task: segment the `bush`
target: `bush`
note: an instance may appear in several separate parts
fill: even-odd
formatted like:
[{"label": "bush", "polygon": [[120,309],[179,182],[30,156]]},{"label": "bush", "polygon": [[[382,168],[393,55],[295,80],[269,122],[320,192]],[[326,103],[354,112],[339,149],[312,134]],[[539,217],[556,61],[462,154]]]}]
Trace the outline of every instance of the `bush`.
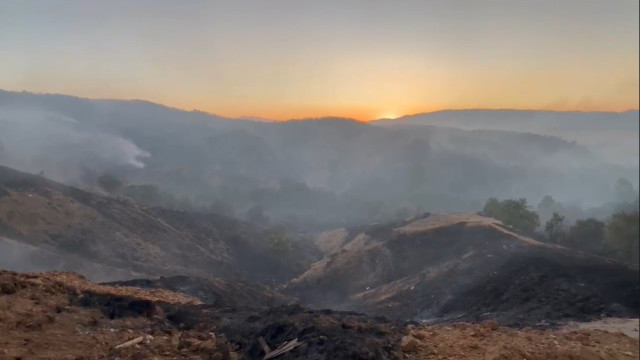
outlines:
[{"label": "bush", "polygon": [[483,215],[494,218],[501,221],[506,225],[511,227],[516,230],[526,233],[531,234],[540,226],[539,217],[537,213],[528,209],[527,203],[526,199],[511,199],[500,201],[494,198],[490,198],[485,204],[482,213]]},{"label": "bush", "polygon": [[639,264],[639,215],[638,210],[626,213],[622,212],[613,215],[610,221],[606,226],[605,232],[604,251],[608,255],[628,263],[635,264]]},{"label": "bush", "polygon": [[560,216],[559,214],[554,212],[550,220],[547,221],[545,225],[545,229],[544,229],[547,239],[550,243],[561,243],[564,239],[565,232],[564,231],[564,216]]},{"label": "bush", "polygon": [[277,235],[272,235],[267,238],[266,246],[269,253],[275,260],[283,261],[289,258],[291,251],[291,241],[288,237],[284,235],[279,234]]},{"label": "bush", "polygon": [[561,243],[565,246],[592,253],[601,253],[604,241],[605,223],[594,218],[588,218],[590,219],[579,220],[572,226],[570,227],[565,239]]}]

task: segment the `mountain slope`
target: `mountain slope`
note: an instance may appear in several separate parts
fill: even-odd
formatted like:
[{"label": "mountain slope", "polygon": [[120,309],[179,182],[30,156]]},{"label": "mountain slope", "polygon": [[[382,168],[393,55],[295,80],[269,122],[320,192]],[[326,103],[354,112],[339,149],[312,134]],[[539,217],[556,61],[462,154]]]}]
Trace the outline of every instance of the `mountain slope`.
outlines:
[{"label": "mountain slope", "polygon": [[[92,278],[101,280],[179,274],[244,278],[262,280],[285,275],[275,272],[274,260],[265,255],[265,240],[269,231],[247,223],[212,214],[197,214],[143,206],[126,199],[100,195],[60,184],[41,177],[20,172],[0,166],[0,236],[5,238],[0,244],[14,252],[12,258],[2,259],[5,265],[10,262],[24,266],[26,261],[38,261],[35,266],[78,271]],[[22,261],[15,258],[16,253],[28,256]]]},{"label": "mountain slope", "polygon": [[369,228],[362,232],[353,232],[341,247],[310,267],[308,271],[290,282],[287,291],[300,297],[303,302],[315,306],[330,306],[407,319],[427,320],[442,319],[480,319],[490,313],[492,318],[515,325],[533,325],[541,321],[554,321],[564,319],[586,320],[604,313],[621,316],[638,316],[640,288],[637,283],[638,271],[611,260],[541,243],[514,233],[495,220],[475,215],[454,214],[450,215],[434,215],[408,223]]}]

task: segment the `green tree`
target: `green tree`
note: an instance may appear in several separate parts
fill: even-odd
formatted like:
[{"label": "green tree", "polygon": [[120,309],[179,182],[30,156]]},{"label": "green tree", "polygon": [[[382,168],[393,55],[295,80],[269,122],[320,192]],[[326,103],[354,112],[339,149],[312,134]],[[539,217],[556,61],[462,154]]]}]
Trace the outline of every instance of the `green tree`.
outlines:
[{"label": "green tree", "polygon": [[268,237],[266,244],[267,250],[272,257],[276,260],[281,261],[288,259],[291,253],[291,240],[287,236],[280,234],[276,234]]},{"label": "green tree", "polygon": [[605,235],[605,223],[594,218],[589,218],[576,221],[574,225],[570,227],[565,238],[561,243],[565,246],[592,253],[601,253]]},{"label": "green tree", "polygon": [[609,222],[606,226],[604,248],[605,253],[613,257],[628,263],[639,264],[639,215],[638,210],[626,213],[620,213],[614,214]]},{"label": "green tree", "polygon": [[486,216],[492,217],[517,230],[522,232],[532,234],[540,225],[539,215],[536,212],[529,210],[526,199],[511,199],[500,201],[494,198],[490,198],[485,204],[482,213]]},{"label": "green tree", "polygon": [[495,198],[489,198],[485,203],[485,204],[482,211],[483,215],[495,218],[497,219],[502,216],[502,203],[498,200]]},{"label": "green tree", "polygon": [[558,243],[562,242],[565,234],[564,225],[564,216],[560,216],[559,214],[554,212],[550,220],[546,222],[544,231],[546,235],[549,242],[554,243]]},{"label": "green tree", "polygon": [[98,186],[105,191],[109,193],[114,194],[120,193],[124,185],[123,181],[114,175],[108,173],[104,173],[97,178]]}]

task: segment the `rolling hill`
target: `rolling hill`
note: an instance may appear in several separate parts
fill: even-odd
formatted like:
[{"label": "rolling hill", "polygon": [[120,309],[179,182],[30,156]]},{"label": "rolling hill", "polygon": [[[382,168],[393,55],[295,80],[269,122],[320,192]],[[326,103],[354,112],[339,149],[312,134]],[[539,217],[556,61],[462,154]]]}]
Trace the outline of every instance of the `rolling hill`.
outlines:
[{"label": "rolling hill", "polygon": [[640,287],[638,283],[638,270],[612,260],[536,241],[519,235],[495,220],[472,214],[436,214],[404,223],[390,224],[323,234],[317,242],[333,245],[333,249],[321,260],[311,265],[307,271],[290,282],[286,291],[299,297],[304,304],[317,307],[327,307],[363,311],[370,314],[425,321],[477,321],[490,318],[512,325],[528,326],[572,319],[583,321],[599,318],[602,314],[638,317]]}]

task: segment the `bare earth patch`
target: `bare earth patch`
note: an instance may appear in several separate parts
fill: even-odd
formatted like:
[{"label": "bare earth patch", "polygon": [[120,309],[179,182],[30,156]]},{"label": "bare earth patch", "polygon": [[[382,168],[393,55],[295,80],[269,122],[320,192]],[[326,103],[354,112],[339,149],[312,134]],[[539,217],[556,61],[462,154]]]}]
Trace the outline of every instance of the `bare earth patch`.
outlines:
[{"label": "bare earth patch", "polygon": [[499,326],[496,322],[488,321],[481,324],[469,324],[463,323],[444,325],[409,327],[409,334],[402,339],[402,346],[405,359],[438,360],[450,359],[455,360],[548,360],[552,359],[575,360],[627,360],[638,359],[638,338],[634,339],[620,333],[613,333],[597,329],[572,331],[560,330],[551,330],[515,329]]}]

